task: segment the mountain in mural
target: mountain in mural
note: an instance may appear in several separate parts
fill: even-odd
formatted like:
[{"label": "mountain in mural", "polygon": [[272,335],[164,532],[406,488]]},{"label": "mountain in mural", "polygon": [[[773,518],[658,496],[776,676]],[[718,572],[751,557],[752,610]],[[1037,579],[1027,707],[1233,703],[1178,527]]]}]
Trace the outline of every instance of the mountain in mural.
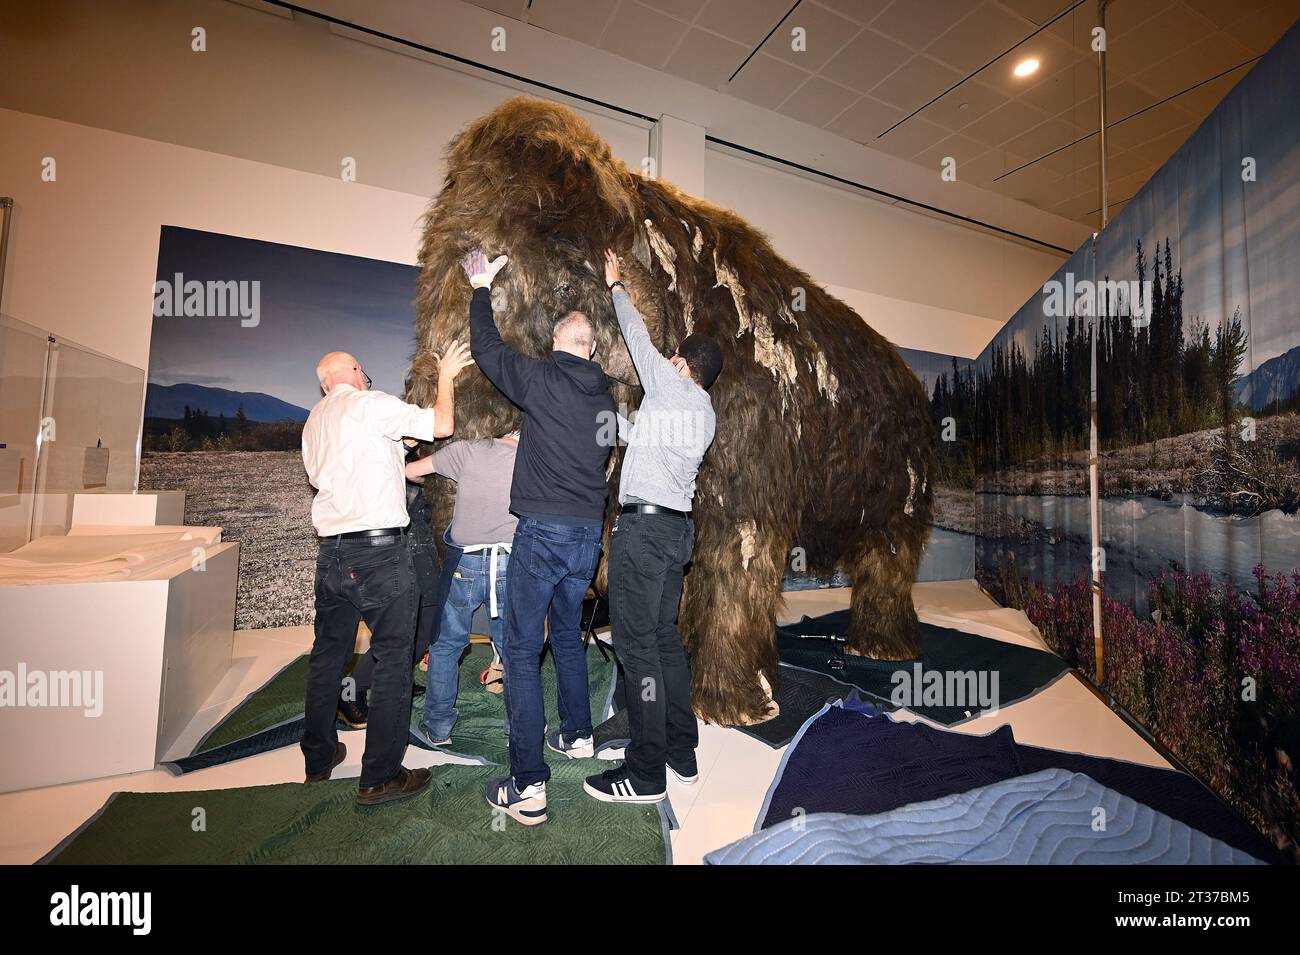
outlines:
[{"label": "mountain in mural", "polygon": [[1275,407],[1288,405],[1300,390],[1300,346],[1296,346],[1283,354],[1267,360],[1249,374],[1242,377],[1235,384],[1238,401],[1256,413]]},{"label": "mountain in mural", "polygon": [[187,407],[194,411],[203,410],[215,418],[221,414],[233,419],[241,407],[248,421],[263,423],[288,421],[303,422],[308,418],[309,411],[261,392],[244,392],[187,383],[180,383],[166,386],[149,383],[146,394],[145,418],[183,419]]}]

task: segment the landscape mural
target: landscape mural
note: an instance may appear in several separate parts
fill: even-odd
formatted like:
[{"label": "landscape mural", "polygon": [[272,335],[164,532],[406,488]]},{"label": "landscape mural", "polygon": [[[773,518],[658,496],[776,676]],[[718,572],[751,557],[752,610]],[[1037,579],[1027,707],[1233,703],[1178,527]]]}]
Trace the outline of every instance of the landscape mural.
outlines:
[{"label": "landscape mural", "polygon": [[934,513],[930,538],[918,576],[919,580],[969,579],[974,576],[976,532],[974,517],[975,463],[975,380],[973,359],[906,348],[899,348],[903,358],[922,381],[930,400],[930,410],[937,437],[936,473],[934,477]]},{"label": "landscape mural", "polygon": [[[404,265],[168,226],[162,229],[145,409],[140,488],[185,490],[187,524],[222,526],[225,538],[241,544],[236,624],[238,629],[311,625],[316,541],[310,518],[312,496],[300,454],[302,424],[320,395],[314,367],[326,351],[343,350],[356,355],[378,389],[401,395],[406,367],[414,350],[412,305],[418,268]],[[256,310],[221,308],[225,300],[198,302],[197,296],[218,284],[227,290],[232,282],[243,290],[243,304],[256,303]]]},{"label": "landscape mural", "polygon": [[[1103,580],[1104,688],[1164,746],[1296,859],[1300,826],[1295,744],[1300,734],[1300,302],[1300,121],[1292,94],[1300,85],[1300,33],[1294,28],[1254,69],[1103,232],[1079,250],[1017,314],[978,359],[976,368],[977,576],[987,589],[1008,605],[1024,608],[1052,646],[1088,675],[1096,676],[1091,607],[1088,478],[1090,335],[1096,334]],[[1099,307],[1090,315],[1062,315],[1054,288],[1090,282]]]}]

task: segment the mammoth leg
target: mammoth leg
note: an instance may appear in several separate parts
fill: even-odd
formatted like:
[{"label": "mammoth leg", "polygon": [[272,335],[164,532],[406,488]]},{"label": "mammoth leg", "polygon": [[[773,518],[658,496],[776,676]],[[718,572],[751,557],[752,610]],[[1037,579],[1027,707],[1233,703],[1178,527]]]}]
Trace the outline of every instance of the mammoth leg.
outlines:
[{"label": "mammoth leg", "polygon": [[852,654],[888,660],[912,659],[920,654],[920,639],[918,621],[912,599],[912,587],[922,555],[926,530],[909,517],[892,523],[892,536],[873,531],[867,536],[865,545],[855,558],[845,563],[844,570],[852,582],[851,622],[845,649]]},{"label": "mammoth leg", "polygon": [[698,716],[710,723],[729,725],[756,723],[774,717],[779,711],[771,695],[777,679],[775,625],[786,546],[790,533],[788,528],[763,528],[755,520],[734,521],[718,510],[699,511],[693,564],[700,572],[688,573],[680,617],[692,669],[693,705]]}]

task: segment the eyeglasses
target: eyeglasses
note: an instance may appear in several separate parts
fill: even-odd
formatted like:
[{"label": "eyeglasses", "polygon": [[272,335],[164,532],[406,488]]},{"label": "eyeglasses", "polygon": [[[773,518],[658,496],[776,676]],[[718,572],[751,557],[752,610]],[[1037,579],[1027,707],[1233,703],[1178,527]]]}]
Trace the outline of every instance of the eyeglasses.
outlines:
[{"label": "eyeglasses", "polygon": [[373,382],[369,375],[362,369],[359,369],[362,375],[365,380],[367,390],[371,389],[373,385]]}]

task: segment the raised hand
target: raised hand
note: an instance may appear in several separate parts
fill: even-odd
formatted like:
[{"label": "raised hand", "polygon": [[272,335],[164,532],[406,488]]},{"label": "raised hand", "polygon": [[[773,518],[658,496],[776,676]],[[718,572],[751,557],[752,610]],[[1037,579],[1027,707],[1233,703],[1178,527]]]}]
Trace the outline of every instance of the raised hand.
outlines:
[{"label": "raised hand", "polygon": [[504,254],[489,262],[483,249],[480,247],[470,252],[462,258],[461,265],[471,284],[475,288],[490,288],[495,276],[507,263],[509,258]]},{"label": "raised hand", "polygon": [[449,376],[449,380],[453,380],[458,373],[466,367],[474,363],[470,353],[470,345],[454,340],[444,354],[438,358],[439,381],[443,380],[445,376]]},{"label": "raised hand", "polygon": [[611,285],[615,282],[621,280],[621,266],[617,255],[612,250],[606,249],[604,263],[605,271],[605,279],[607,287]]}]

